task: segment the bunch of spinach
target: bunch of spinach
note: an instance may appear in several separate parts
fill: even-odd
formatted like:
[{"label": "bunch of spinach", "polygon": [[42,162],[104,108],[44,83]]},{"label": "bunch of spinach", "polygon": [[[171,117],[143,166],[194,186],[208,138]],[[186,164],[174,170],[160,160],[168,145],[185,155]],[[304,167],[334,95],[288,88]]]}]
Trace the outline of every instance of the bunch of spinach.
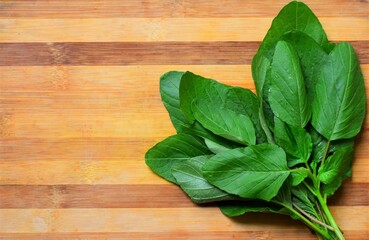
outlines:
[{"label": "bunch of spinach", "polygon": [[272,25],[252,61],[252,73],[256,88],[257,95],[247,89],[229,86],[188,72],[171,71],[163,75],[160,80],[160,91],[162,99],[177,133],[152,147],[145,156],[147,165],[160,176],[180,186],[195,203],[219,202],[220,210],[226,215],[232,217],[251,212],[268,212],[286,214],[303,222],[317,233],[319,239],[345,239],[327,206],[327,197],[331,196],[340,186],[345,178],[351,176],[351,166],[354,150],[354,138],[360,131],[365,115],[366,101],[363,77],[357,57],[351,45],[345,42],[336,44],[329,41],[318,19],[304,3],[294,1],[285,6],[273,21]]}]

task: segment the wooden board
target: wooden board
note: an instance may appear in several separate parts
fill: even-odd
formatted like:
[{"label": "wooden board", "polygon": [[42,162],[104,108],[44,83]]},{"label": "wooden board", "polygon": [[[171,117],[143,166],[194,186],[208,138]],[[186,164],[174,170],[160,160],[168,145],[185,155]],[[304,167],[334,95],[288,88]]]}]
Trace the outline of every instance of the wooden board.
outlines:
[{"label": "wooden board", "polygon": [[[284,0],[245,1],[179,0],[104,0],[53,0],[0,0],[0,239],[180,239],[184,240],[271,239],[316,239],[305,226],[284,216],[261,214],[249,214],[243,217],[232,219],[223,216],[214,205],[200,207],[194,204],[177,188],[153,174],[144,164],[144,155],[148,148],[174,132],[158,91],[159,76],[169,70],[189,70],[225,83],[254,89],[250,69],[251,60],[271,23],[272,19],[288,1]],[[358,138],[352,178],[347,181],[330,203],[333,213],[348,239],[367,239],[369,222],[368,190],[369,186],[369,116],[367,116],[363,131]],[[308,4],[321,20],[330,40],[351,42],[358,54],[364,74],[367,92],[369,96],[369,2],[364,0],[306,0]]]}]

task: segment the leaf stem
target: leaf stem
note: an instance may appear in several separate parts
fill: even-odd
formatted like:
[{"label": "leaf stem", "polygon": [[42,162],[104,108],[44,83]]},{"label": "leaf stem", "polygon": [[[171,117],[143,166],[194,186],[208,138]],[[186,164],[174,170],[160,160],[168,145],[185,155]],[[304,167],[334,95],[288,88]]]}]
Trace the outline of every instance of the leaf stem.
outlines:
[{"label": "leaf stem", "polygon": [[294,203],[291,204],[302,214],[308,218],[312,221],[319,224],[328,229],[332,231],[336,231],[335,230],[334,228],[330,226],[310,215],[303,210],[297,205]]},{"label": "leaf stem", "polygon": [[334,219],[326,203],[326,202],[318,191],[316,196],[320,204],[322,209],[324,212],[330,224],[334,229],[334,231],[337,237],[337,239],[341,240],[345,240],[345,239],[340,229]]},{"label": "leaf stem", "polygon": [[[330,146],[330,140],[328,140],[324,150],[324,152],[321,162],[320,166],[324,165],[324,163],[327,157],[329,148]],[[316,183],[315,181],[316,185],[315,187],[318,189],[318,193],[320,190],[320,179],[318,176],[317,180],[318,179]],[[319,174],[318,172],[317,176]]]},{"label": "leaf stem", "polygon": [[301,214],[290,206],[281,202],[273,200],[271,201],[282,206],[289,210],[292,213],[299,217],[303,222],[317,233],[324,237],[324,238],[328,239],[330,238],[329,234],[322,229],[320,227],[313,223],[308,219]]}]

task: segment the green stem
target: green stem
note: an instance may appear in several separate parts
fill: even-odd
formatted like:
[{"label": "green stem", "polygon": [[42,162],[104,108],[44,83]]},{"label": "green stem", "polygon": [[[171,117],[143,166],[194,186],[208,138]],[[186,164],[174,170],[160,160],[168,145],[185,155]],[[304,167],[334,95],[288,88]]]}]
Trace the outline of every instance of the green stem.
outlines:
[{"label": "green stem", "polygon": [[317,233],[324,237],[324,238],[328,239],[330,238],[329,234],[322,229],[320,227],[313,223],[308,219],[301,214],[290,206],[287,205],[281,202],[277,201],[271,201],[282,206],[289,210],[292,213],[299,217],[303,222]]},{"label": "green stem", "polygon": [[345,240],[345,239],[342,233],[332,215],[326,203],[326,202],[318,191],[316,196],[320,204],[322,209],[326,216],[330,224],[334,229],[334,232],[339,240]]}]

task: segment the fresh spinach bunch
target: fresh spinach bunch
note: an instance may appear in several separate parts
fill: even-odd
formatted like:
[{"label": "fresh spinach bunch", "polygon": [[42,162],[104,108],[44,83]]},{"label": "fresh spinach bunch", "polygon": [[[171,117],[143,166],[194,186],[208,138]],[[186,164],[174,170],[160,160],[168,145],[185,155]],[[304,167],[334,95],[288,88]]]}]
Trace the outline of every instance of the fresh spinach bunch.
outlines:
[{"label": "fresh spinach bunch", "polygon": [[160,91],[162,99],[177,133],[152,147],[145,156],[147,165],[156,173],[167,180],[180,186],[195,203],[219,202],[220,210],[226,215],[232,217],[251,212],[269,212],[289,215],[293,218],[300,220],[316,232],[320,239],[345,239],[327,206],[327,197],[331,196],[340,186],[345,178],[351,175],[351,166],[354,150],[354,138],[360,131],[365,115],[366,101],[363,77],[357,57],[351,45],[345,42],[336,44],[329,41],[318,19],[304,3],[294,1],[285,6],[274,20],[269,30],[252,62],[252,73],[256,88],[257,95],[247,89],[229,86],[188,72],[171,71],[163,75],[160,80]]}]

